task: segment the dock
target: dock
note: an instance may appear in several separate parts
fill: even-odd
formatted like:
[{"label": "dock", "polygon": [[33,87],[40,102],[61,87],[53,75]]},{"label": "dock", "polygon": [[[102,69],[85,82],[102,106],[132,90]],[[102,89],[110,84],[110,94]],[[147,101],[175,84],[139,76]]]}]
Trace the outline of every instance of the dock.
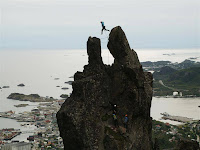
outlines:
[{"label": "dock", "polygon": [[169,114],[165,112],[166,113],[161,113],[161,115],[163,115],[162,119],[175,121],[179,122],[186,123],[193,121],[194,121],[193,118],[190,118],[181,116],[177,116],[169,115]]},{"label": "dock", "polygon": [[17,136],[18,135],[22,134],[21,133],[20,129],[8,128],[4,129],[1,129],[0,132],[0,138],[4,140],[10,140]]}]

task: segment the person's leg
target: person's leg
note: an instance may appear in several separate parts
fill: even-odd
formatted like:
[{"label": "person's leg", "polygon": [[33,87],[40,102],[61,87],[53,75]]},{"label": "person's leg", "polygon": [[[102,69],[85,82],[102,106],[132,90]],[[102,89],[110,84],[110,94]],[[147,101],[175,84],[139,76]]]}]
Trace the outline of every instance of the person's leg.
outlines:
[{"label": "person's leg", "polygon": [[109,31],[109,30],[105,28],[105,27],[104,25],[104,30]]},{"label": "person's leg", "polygon": [[114,125],[116,129],[117,126],[117,122],[118,121],[114,120]]},{"label": "person's leg", "polygon": [[119,127],[118,120],[116,120],[116,124],[118,128]]},{"label": "person's leg", "polygon": [[102,27],[101,34],[103,34],[103,29]]}]

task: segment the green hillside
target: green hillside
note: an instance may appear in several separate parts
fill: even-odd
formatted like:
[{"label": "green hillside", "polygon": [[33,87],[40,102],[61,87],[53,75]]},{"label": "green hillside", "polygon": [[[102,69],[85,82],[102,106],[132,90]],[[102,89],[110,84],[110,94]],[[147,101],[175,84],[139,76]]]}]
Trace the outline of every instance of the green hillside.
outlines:
[{"label": "green hillside", "polygon": [[179,91],[183,93],[183,95],[193,95],[200,96],[200,67],[197,67],[180,70],[176,70],[169,67],[162,67],[159,72],[155,71],[153,75],[154,77],[154,95],[160,96],[171,95],[173,91]]}]

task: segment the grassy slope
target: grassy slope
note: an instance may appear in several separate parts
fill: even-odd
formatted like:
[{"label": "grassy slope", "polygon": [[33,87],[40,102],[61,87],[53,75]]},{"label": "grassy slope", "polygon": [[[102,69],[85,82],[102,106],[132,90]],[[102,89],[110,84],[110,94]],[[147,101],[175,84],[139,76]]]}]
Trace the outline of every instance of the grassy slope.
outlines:
[{"label": "grassy slope", "polygon": [[[159,84],[158,80],[162,80],[165,85],[169,87],[171,87],[177,90],[178,91],[182,91],[184,95],[195,95],[200,96],[200,91],[199,93],[200,87],[200,67],[193,67],[195,68],[190,68],[177,71],[173,73],[168,72],[170,73],[163,74],[155,73],[154,76],[155,80],[154,84],[154,88],[156,88],[156,91],[160,91],[155,95],[162,95],[167,93],[172,92],[172,90],[162,86],[162,85]],[[161,92],[163,93],[160,93]]]}]

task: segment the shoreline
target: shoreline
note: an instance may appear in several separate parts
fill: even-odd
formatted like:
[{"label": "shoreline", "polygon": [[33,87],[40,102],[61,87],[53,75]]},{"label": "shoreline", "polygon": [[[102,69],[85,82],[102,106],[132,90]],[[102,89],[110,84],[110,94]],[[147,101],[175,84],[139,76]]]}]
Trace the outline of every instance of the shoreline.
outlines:
[{"label": "shoreline", "polygon": [[191,95],[192,96],[154,96],[151,98],[200,98],[200,97]]}]

